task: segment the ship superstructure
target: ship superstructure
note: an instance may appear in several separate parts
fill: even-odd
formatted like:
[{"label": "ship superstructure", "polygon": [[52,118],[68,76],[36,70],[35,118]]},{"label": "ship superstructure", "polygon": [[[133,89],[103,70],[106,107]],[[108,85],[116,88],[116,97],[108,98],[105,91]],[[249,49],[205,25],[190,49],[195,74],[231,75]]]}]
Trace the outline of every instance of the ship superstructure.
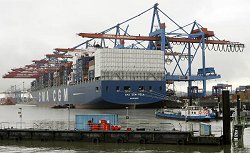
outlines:
[{"label": "ship superstructure", "polygon": [[163,60],[164,56],[163,51],[132,49],[127,49],[101,48],[91,47],[80,53],[74,55],[78,55],[73,58],[72,68],[64,67],[57,71],[48,73],[41,76],[33,82],[31,87],[33,98],[37,99],[38,102],[43,103],[52,102],[58,104],[84,104],[86,108],[91,105],[99,106],[104,107],[101,103],[110,104],[109,107],[117,105],[131,105],[150,104],[159,102],[165,99],[166,89],[164,77],[165,73]]}]

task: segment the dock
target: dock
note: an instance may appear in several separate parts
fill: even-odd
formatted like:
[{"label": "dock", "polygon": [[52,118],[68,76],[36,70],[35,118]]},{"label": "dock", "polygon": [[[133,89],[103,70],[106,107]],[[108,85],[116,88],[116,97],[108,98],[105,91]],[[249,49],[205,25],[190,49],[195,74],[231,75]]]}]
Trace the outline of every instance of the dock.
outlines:
[{"label": "dock", "polygon": [[223,136],[218,137],[212,136],[193,136],[193,132],[181,131],[142,131],[138,130],[132,131],[127,131],[123,130],[119,131],[89,131],[67,130],[52,130],[40,129],[42,130],[34,129],[0,129],[0,141],[12,140],[17,142],[22,141],[29,140],[37,140],[42,142],[49,141],[58,141],[77,142],[81,142],[104,143],[127,143],[150,144],[166,144],[189,145],[222,145]]}]

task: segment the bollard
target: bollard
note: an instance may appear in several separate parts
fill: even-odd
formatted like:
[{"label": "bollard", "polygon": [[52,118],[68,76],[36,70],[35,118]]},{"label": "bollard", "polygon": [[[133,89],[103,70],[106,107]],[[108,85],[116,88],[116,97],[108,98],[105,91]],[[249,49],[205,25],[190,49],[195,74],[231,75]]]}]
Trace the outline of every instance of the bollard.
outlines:
[{"label": "bollard", "polygon": [[223,144],[226,145],[230,145],[231,143],[231,135],[230,131],[231,133],[230,120],[230,106],[229,95],[229,91],[227,90],[223,91],[222,90],[222,95],[223,111]]},{"label": "bollard", "polygon": [[237,113],[237,119],[238,123],[236,124],[241,124],[240,114],[241,110],[240,96],[241,95],[237,95],[237,110],[236,115]]}]

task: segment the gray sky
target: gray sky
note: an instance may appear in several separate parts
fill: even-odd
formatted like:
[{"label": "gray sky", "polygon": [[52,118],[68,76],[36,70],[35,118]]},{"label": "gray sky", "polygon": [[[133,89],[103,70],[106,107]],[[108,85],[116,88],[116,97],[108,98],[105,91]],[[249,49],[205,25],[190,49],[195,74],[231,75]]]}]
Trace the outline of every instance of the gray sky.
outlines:
[{"label": "gray sky", "polygon": [[[159,8],[182,26],[195,20],[208,29],[215,31],[216,36],[222,39],[243,42],[246,46],[244,53],[223,53],[211,51],[207,51],[207,65],[215,67],[217,73],[222,74],[222,79],[207,82],[210,86],[219,83],[226,83],[233,84],[234,88],[240,85],[245,85],[250,84],[250,80],[249,76],[250,68],[248,47],[250,43],[250,28],[250,21],[247,17],[250,13],[250,0],[198,0],[191,0],[187,1],[181,0],[107,0],[104,1],[99,0],[0,0],[0,49],[1,55],[0,66],[1,64],[0,74],[3,75],[13,68],[30,64],[33,59],[42,59],[46,53],[52,53],[52,49],[58,47],[72,47],[82,42],[82,39],[75,33],[86,32],[99,32],[141,12],[153,6],[155,2],[159,3]],[[4,79],[0,78],[0,91],[4,91],[12,85],[21,85],[24,80],[25,86],[29,87],[30,79]],[[144,19],[134,28],[139,30],[135,34],[141,33],[141,35],[146,35],[150,26]],[[152,15],[149,13],[146,18],[150,20]],[[166,24],[168,29],[168,22]]]}]

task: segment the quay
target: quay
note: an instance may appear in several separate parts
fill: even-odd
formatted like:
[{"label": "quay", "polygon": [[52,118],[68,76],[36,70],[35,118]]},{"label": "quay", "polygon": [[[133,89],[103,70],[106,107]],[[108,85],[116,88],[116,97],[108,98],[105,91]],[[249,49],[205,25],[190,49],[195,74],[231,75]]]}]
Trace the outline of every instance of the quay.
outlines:
[{"label": "quay", "polygon": [[[223,91],[222,99],[223,101],[223,135],[219,136],[212,135],[211,125],[206,123],[200,123],[199,130],[200,135],[198,136],[193,129],[191,125],[189,131],[175,130],[177,129],[173,127],[169,127],[161,128],[161,126],[154,127],[152,126],[149,130],[144,124],[143,126],[139,125],[136,128],[132,126],[128,126],[128,120],[129,118],[127,110],[126,121],[126,128],[119,123],[117,114],[93,114],[75,115],[75,125],[74,129],[70,129],[70,122],[68,122],[68,128],[67,130],[63,128],[57,129],[53,129],[29,128],[23,129],[21,123],[20,129],[11,127],[6,128],[1,125],[0,134],[0,142],[8,141],[12,141],[19,142],[27,140],[28,141],[37,141],[46,142],[55,141],[78,142],[106,143],[127,143],[150,144],[165,144],[188,145],[227,145],[231,144],[231,132],[230,120],[229,97],[229,91]],[[235,129],[234,132],[235,137],[232,139],[236,138],[241,139],[243,134],[243,129]],[[241,117],[240,110],[238,107],[237,116]],[[236,126],[240,123],[238,119],[237,122]],[[151,122],[151,125],[156,125],[156,124]],[[238,105],[240,102],[238,99]]]},{"label": "quay", "polygon": [[118,131],[91,131],[69,130],[50,130],[42,129],[44,130],[34,129],[0,129],[0,141],[12,140],[17,142],[22,141],[29,140],[37,140],[42,142],[47,141],[58,141],[77,142],[81,142],[104,143],[128,143],[151,144],[166,144],[189,145],[223,145],[223,136],[218,137],[212,136],[194,136],[193,132],[181,131],[143,131],[139,130],[129,131],[122,130]]}]

